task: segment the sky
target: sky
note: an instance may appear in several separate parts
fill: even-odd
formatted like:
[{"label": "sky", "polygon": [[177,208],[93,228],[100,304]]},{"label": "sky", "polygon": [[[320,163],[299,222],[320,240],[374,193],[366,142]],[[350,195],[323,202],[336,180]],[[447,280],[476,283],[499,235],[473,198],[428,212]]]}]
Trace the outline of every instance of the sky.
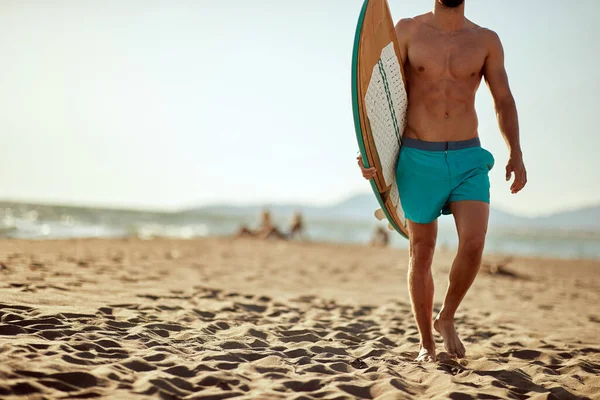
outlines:
[{"label": "sky", "polygon": [[[0,5],[0,175],[0,199],[160,209],[172,209],[216,203],[253,204],[280,202],[319,205],[331,204],[358,193],[371,192],[356,165],[357,146],[352,113],[350,72],[353,40],[362,0],[238,0],[220,1],[198,0],[53,0],[1,0]],[[469,19],[498,33],[505,47],[507,72],[519,112],[522,144],[529,182],[523,192],[512,196],[503,175],[508,153],[497,126],[491,96],[483,83],[476,100],[482,144],[497,158],[491,174],[492,206],[523,215],[538,215],[600,202],[600,71],[599,67],[600,32],[594,27],[600,18],[599,0],[556,1],[538,0],[466,0],[466,14]],[[433,8],[434,0],[388,0],[394,20],[427,12]]]}]

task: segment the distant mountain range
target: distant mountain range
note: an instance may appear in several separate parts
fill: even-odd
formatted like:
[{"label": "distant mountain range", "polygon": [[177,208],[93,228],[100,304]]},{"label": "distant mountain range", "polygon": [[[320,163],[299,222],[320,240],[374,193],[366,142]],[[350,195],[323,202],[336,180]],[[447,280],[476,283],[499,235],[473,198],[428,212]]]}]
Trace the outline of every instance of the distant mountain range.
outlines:
[{"label": "distant mountain range", "polygon": [[[277,219],[288,218],[296,211],[301,211],[306,219],[334,220],[339,219],[370,223],[374,222],[374,211],[380,208],[373,194],[359,194],[334,205],[326,206],[311,206],[300,204],[266,204],[242,206],[226,205],[221,204],[172,212],[127,210],[79,206],[34,204],[28,202],[0,201],[0,226],[8,218],[5,210],[30,218],[34,216],[46,220],[61,220],[68,214],[76,219],[94,223],[121,223],[125,221],[140,221],[164,223],[184,223],[197,219],[203,219],[208,214],[216,216],[231,217],[242,216],[256,218],[263,209],[269,209]],[[495,228],[534,230],[543,230],[552,229],[600,232],[600,205],[550,214],[546,216],[530,218],[516,215],[492,208],[490,216],[490,227]],[[452,225],[452,218],[442,218],[441,225]]]},{"label": "distant mountain range", "polygon": [[[290,216],[296,211],[301,211],[306,218],[349,219],[372,221],[374,211],[380,208],[374,196],[370,194],[360,194],[349,198],[335,205],[321,207],[298,204],[268,204],[245,206],[215,205],[186,210],[182,213],[198,214],[211,213],[225,215],[240,215],[257,214],[264,209],[269,209],[275,216]],[[493,208],[490,214],[490,226],[507,228],[549,229],[588,231],[600,232],[600,205],[555,213],[540,217],[523,217]],[[443,219],[444,223],[451,223],[451,219]]]}]

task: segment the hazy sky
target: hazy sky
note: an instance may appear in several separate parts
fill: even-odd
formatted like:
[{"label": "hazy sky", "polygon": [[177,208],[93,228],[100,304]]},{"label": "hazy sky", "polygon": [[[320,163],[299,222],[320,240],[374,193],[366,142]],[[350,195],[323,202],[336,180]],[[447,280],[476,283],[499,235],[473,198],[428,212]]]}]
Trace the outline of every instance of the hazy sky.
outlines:
[{"label": "hazy sky", "polygon": [[[352,116],[350,85],[351,56],[356,22],[363,0],[220,0],[165,0],[55,1],[1,0],[0,5],[0,129],[0,199],[13,199],[158,208],[173,208],[217,202],[285,202],[332,203],[355,193],[371,191],[355,163],[357,147]],[[600,33],[595,26],[600,18],[600,0],[555,1],[541,0],[466,0],[467,17],[498,32],[504,43],[508,73],[520,114],[522,142],[530,183],[522,193],[513,197],[503,177],[507,151],[498,129],[489,92],[483,83],[477,97],[482,142],[496,157],[496,168],[491,172],[493,206],[527,215],[600,202],[600,71],[599,65]],[[431,10],[434,0],[388,0],[395,20]]]}]

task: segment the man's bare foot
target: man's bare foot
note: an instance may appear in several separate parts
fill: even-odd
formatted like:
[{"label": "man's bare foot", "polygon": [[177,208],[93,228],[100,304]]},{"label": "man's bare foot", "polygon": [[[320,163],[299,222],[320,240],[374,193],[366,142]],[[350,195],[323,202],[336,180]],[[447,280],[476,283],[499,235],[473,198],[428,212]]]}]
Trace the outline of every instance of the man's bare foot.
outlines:
[{"label": "man's bare foot", "polygon": [[417,362],[423,362],[427,363],[436,361],[435,343],[432,342],[431,344],[426,347],[425,346],[421,344],[421,346],[420,351],[418,357],[414,360]]},{"label": "man's bare foot", "polygon": [[458,336],[455,329],[453,319],[443,319],[438,316],[434,322],[434,329],[442,335],[445,347],[450,357],[464,358],[466,352],[465,348]]}]

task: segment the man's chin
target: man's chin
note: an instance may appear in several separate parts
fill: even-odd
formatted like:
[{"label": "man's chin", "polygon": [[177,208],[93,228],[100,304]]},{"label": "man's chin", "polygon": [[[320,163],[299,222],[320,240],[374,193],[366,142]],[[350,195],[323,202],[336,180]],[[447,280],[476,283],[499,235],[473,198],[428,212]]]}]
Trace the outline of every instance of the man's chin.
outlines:
[{"label": "man's chin", "polygon": [[464,0],[438,0],[441,4],[449,8],[454,8],[458,7],[464,3]]}]

